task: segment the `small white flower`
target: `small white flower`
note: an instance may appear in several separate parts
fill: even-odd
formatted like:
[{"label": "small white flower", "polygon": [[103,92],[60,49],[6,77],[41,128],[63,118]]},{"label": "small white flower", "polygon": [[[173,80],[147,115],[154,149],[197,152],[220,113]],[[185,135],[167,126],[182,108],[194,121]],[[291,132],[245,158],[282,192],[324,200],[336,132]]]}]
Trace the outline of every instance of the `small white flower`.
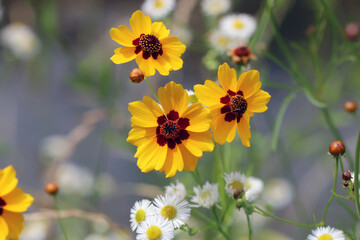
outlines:
[{"label": "small white flower", "polygon": [[165,186],[165,194],[168,195],[177,195],[183,199],[186,197],[186,191],[185,187],[182,183],[177,180],[176,183],[176,184],[171,183],[169,186]]},{"label": "small white flower", "polygon": [[211,32],[209,37],[209,41],[212,48],[219,53],[223,54],[228,52],[231,49],[235,48],[239,46],[246,45],[248,39],[244,39],[239,37],[234,37],[223,31],[219,30],[214,30],[216,31]]},{"label": "small white flower", "polygon": [[145,0],[141,8],[144,13],[154,19],[157,19],[165,17],[171,12],[174,10],[176,3],[176,1],[174,0]]},{"label": "small white flower", "polygon": [[289,181],[285,179],[279,178],[275,178],[268,181],[266,181],[265,188],[263,192],[263,198],[266,202],[270,204],[276,209],[281,209],[289,205],[293,199],[294,195],[294,192],[293,187]]},{"label": "small white flower", "polygon": [[191,202],[195,203],[194,207],[202,207],[209,208],[219,202],[218,184],[211,184],[207,181],[203,187],[199,186],[195,186],[193,189],[195,194],[196,195],[191,198]]},{"label": "small white flower", "polygon": [[157,214],[163,216],[173,224],[175,228],[179,228],[182,225],[190,218],[190,214],[191,210],[188,201],[184,200],[181,196],[175,195],[167,195],[167,194],[164,196],[160,196],[154,199],[155,210]]},{"label": "small white flower", "polygon": [[249,202],[253,202],[258,198],[262,191],[264,186],[263,181],[259,179],[254,177],[249,177],[251,178],[248,178],[245,188],[245,197]]},{"label": "small white flower", "polygon": [[40,44],[39,40],[31,28],[22,23],[12,23],[4,27],[1,31],[0,36],[0,40],[2,45],[10,49],[15,56],[22,60],[27,60],[36,55],[40,48]]},{"label": "small white flower", "polygon": [[153,205],[149,200],[143,199],[143,200],[135,202],[135,203],[130,212],[130,219],[131,227],[132,231],[135,231],[140,225],[142,223],[149,218],[155,214],[154,206]]},{"label": "small white flower", "polygon": [[239,37],[243,39],[249,39],[255,31],[257,26],[255,18],[248,14],[232,14],[234,15],[230,15],[223,17],[220,21],[220,29],[224,32],[229,34],[230,36],[235,37]]},{"label": "small white flower", "polygon": [[70,147],[66,136],[62,135],[52,135],[47,137],[41,142],[40,149],[40,155],[42,159],[53,161],[61,160],[66,157],[66,155],[69,151]]},{"label": "small white flower", "polygon": [[332,228],[329,226],[325,227],[319,227],[313,230],[312,229],[312,234],[309,234],[307,238],[307,240],[345,240],[345,236],[343,232],[343,231],[333,228]]},{"label": "small white flower", "polygon": [[161,216],[154,216],[145,221],[138,227],[137,232],[136,240],[170,240],[174,238],[174,228],[172,223],[163,217]]},{"label": "small white flower", "polygon": [[231,5],[231,1],[229,0],[203,0],[201,6],[204,13],[209,16],[216,16],[222,14],[226,12],[230,9]]},{"label": "small white flower", "polygon": [[171,29],[171,34],[174,36],[178,37],[178,40],[184,44],[188,46],[191,43],[192,39],[192,33],[189,29],[189,28],[184,27],[180,26],[176,26]]},{"label": "small white flower", "polygon": [[185,89],[189,96],[189,97],[195,95],[194,91],[193,90]]},{"label": "small white flower", "polygon": [[238,190],[243,191],[245,192],[245,188],[247,183],[247,179],[245,175],[240,173],[241,172],[232,172],[232,173],[224,175],[225,181],[225,189],[229,196],[233,196],[234,192]]},{"label": "small white flower", "polygon": [[25,222],[25,225],[21,235],[20,240],[45,240],[47,237],[47,233],[49,229],[50,226],[48,221],[38,220],[40,221],[33,221]]}]

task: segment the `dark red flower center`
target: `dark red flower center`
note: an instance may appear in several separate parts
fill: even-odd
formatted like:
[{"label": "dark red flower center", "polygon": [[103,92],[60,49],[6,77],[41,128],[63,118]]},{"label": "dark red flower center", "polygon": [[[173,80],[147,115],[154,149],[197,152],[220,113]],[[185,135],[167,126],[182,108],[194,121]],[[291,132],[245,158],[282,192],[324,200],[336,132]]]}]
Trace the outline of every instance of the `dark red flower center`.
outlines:
[{"label": "dark red flower center", "polygon": [[1,197],[0,200],[0,216],[1,216],[3,212],[3,208],[2,207],[6,205],[6,203]]},{"label": "dark red flower center", "polygon": [[248,56],[250,55],[250,51],[248,47],[246,46],[242,46],[244,47],[239,47],[234,50],[235,55],[240,56],[238,57]]},{"label": "dark red flower center", "polygon": [[165,115],[158,117],[157,122],[159,125],[156,129],[157,143],[161,146],[169,145],[167,146],[171,149],[175,149],[176,144],[181,144],[183,140],[188,139],[190,135],[186,129],[190,124],[189,118],[180,118],[177,111],[171,110],[165,117]]},{"label": "dark red flower center", "polygon": [[246,99],[245,99],[242,91],[239,91],[236,93],[230,90],[227,91],[228,94],[220,99],[220,102],[226,105],[221,108],[221,113],[226,115],[225,116],[225,121],[230,122],[236,119],[238,123],[239,122],[242,116],[246,111],[248,106],[247,103]]},{"label": "dark red flower center", "polygon": [[153,35],[147,34],[141,34],[139,38],[133,40],[133,45],[136,46],[135,51],[136,54],[141,53],[139,52],[143,51],[143,55],[142,53],[144,59],[148,59],[151,55],[154,59],[157,59],[158,55],[162,55],[163,54],[162,45],[159,40],[158,38]]}]

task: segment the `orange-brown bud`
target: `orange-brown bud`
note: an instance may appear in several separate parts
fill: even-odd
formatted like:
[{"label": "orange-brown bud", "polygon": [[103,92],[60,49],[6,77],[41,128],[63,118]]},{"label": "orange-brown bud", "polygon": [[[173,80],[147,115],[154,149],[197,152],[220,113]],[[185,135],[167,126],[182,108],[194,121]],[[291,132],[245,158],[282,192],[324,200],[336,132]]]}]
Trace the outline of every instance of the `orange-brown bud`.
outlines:
[{"label": "orange-brown bud", "polygon": [[50,182],[46,184],[45,189],[46,192],[51,195],[55,195],[58,191],[58,185],[54,182]]},{"label": "orange-brown bud", "polygon": [[357,103],[355,101],[351,100],[347,101],[346,101],[344,105],[344,109],[348,112],[352,113],[356,111],[357,109]]},{"label": "orange-brown bud", "polygon": [[342,179],[345,181],[347,181],[351,180],[352,176],[351,177],[351,172],[349,171],[344,171],[342,174]]},{"label": "orange-brown bud", "polygon": [[245,65],[249,63],[251,59],[255,60],[256,58],[256,56],[252,53],[248,47],[249,46],[244,46],[229,50],[231,51],[227,54],[232,57],[233,62],[236,64],[243,64]]},{"label": "orange-brown bud", "polygon": [[139,68],[135,68],[130,72],[130,76],[129,77],[131,82],[135,83],[139,83],[143,81],[144,80],[144,76],[142,72]]},{"label": "orange-brown bud", "polygon": [[357,40],[360,34],[360,28],[358,23],[354,22],[349,22],[345,27],[345,35],[350,41],[354,41]]},{"label": "orange-brown bud", "polygon": [[331,143],[329,147],[329,151],[332,156],[337,157],[340,155],[343,155],[345,152],[345,148],[344,144],[340,141],[335,141]]}]

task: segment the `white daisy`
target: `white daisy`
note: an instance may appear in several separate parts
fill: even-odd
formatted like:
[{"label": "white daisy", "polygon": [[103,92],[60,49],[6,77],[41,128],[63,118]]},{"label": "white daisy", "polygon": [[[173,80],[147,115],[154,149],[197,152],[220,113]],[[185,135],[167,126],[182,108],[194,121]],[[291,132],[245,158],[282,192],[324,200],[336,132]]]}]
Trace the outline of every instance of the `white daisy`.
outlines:
[{"label": "white daisy", "polygon": [[204,13],[209,16],[216,16],[222,14],[226,12],[230,9],[231,5],[231,1],[229,0],[203,0],[201,6]]},{"label": "white daisy", "polygon": [[245,175],[240,173],[241,172],[232,172],[232,173],[224,175],[225,183],[225,189],[227,193],[231,196],[238,190],[245,192],[245,187],[247,183],[247,179]]},{"label": "white daisy", "polygon": [[264,186],[263,181],[259,179],[254,177],[249,177],[245,186],[245,197],[249,202],[253,202],[258,198],[262,191]]},{"label": "white daisy", "polygon": [[172,223],[163,217],[161,216],[154,216],[145,221],[138,227],[137,232],[136,240],[169,240],[174,238],[174,228]]},{"label": "white daisy", "polygon": [[209,208],[215,204],[219,202],[218,184],[211,184],[207,181],[203,187],[197,186],[196,185],[193,189],[195,194],[196,195],[191,198],[191,202],[195,203],[194,207],[202,207]]},{"label": "white daisy", "polygon": [[235,14],[231,15],[228,15],[224,17],[220,20],[220,29],[231,36],[235,37],[239,37],[243,39],[249,39],[255,31],[257,26],[255,18],[248,14]]},{"label": "white daisy", "polygon": [[171,12],[174,10],[176,3],[176,1],[174,0],[145,0],[141,8],[144,13],[154,19],[157,19],[165,17]]},{"label": "white daisy", "polygon": [[188,201],[184,200],[181,196],[175,195],[170,195],[166,194],[165,196],[158,196],[158,197],[154,199],[155,210],[157,214],[162,216],[169,220],[174,226],[175,228],[179,228],[182,225],[190,218],[190,214],[191,210]]},{"label": "white daisy", "polygon": [[209,41],[212,48],[219,53],[223,54],[228,52],[231,49],[235,48],[239,46],[246,45],[247,41],[248,40],[238,37],[234,37],[228,34],[224,31],[222,31],[218,29],[210,33],[209,37]]},{"label": "white daisy", "polygon": [[275,178],[270,180],[266,181],[265,188],[263,192],[263,198],[266,202],[270,204],[276,209],[281,209],[289,205],[292,201],[294,196],[294,192],[292,184],[287,180],[285,179],[279,178]]},{"label": "white daisy", "polygon": [[193,37],[192,33],[189,29],[189,28],[182,26],[176,26],[171,28],[171,33],[173,36],[177,36],[179,41],[186,45],[186,46],[190,45],[191,42]]},{"label": "white daisy", "polygon": [[319,227],[313,230],[312,229],[312,234],[308,235],[307,240],[345,240],[345,236],[343,232],[343,231],[333,228],[332,228],[329,226],[325,227]]},{"label": "white daisy", "polygon": [[183,199],[186,197],[186,191],[185,187],[182,183],[177,180],[176,183],[176,184],[171,183],[169,186],[165,186],[165,194],[168,195],[177,195]]},{"label": "white daisy", "polygon": [[144,199],[143,200],[135,202],[135,203],[130,212],[130,219],[131,227],[132,231],[134,231],[138,228],[140,224],[155,214],[154,207],[152,203],[148,200]]}]

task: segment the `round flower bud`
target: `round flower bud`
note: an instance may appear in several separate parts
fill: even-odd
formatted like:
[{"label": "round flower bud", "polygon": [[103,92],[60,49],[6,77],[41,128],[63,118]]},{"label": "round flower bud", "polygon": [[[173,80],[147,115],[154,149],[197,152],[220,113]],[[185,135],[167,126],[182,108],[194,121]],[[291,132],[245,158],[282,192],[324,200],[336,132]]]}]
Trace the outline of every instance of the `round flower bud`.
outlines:
[{"label": "round flower bud", "polygon": [[351,177],[351,172],[349,171],[344,171],[342,174],[342,179],[345,181],[347,181],[351,180],[352,176]]},{"label": "round flower bud", "polygon": [[350,41],[354,41],[357,40],[360,34],[360,28],[358,23],[354,22],[349,22],[345,27],[345,35]]},{"label": "round flower bud", "polygon": [[341,184],[343,184],[343,187],[347,188],[349,185],[350,184],[346,181],[345,181]]},{"label": "round flower bud", "polygon": [[232,57],[233,63],[241,65],[245,65],[249,63],[251,59],[255,60],[256,58],[256,57],[247,46],[243,46],[236,48],[229,51],[228,55]]},{"label": "round flower bud", "polygon": [[45,189],[46,192],[51,195],[55,195],[58,191],[58,185],[54,182],[50,182],[46,184]]},{"label": "round flower bud", "polygon": [[144,80],[144,76],[142,72],[139,68],[134,68],[130,73],[130,74],[129,78],[131,82],[135,83],[139,83],[143,81]]},{"label": "round flower bud", "polygon": [[345,152],[345,148],[344,144],[340,141],[335,141],[331,143],[329,147],[329,151],[332,156],[337,157],[340,155],[343,155]]},{"label": "round flower bud", "polygon": [[347,101],[346,101],[344,105],[344,108],[347,112],[352,113],[356,111],[357,109],[357,103],[355,101],[351,100]]}]

